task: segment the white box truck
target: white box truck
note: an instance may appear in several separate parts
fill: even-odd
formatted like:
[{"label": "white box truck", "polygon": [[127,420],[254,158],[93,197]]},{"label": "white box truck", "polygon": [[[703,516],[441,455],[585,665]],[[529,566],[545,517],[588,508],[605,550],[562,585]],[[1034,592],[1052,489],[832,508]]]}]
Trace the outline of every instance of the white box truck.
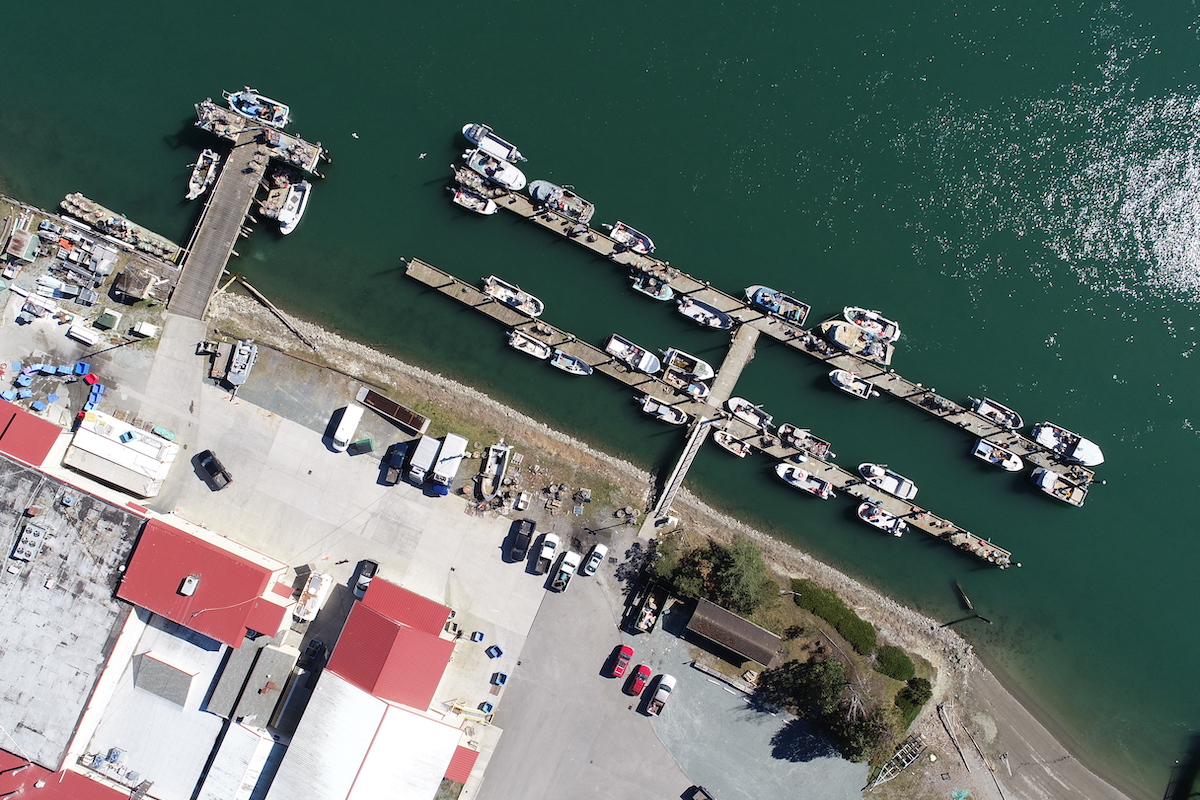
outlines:
[{"label": "white box truck", "polygon": [[364,410],[362,406],[351,404],[344,409],[340,420],[332,438],[334,449],[340,452],[347,450],[356,432],[359,423],[363,415]]},{"label": "white box truck", "polygon": [[448,488],[456,476],[466,451],[468,442],[464,437],[449,432],[445,437],[430,476],[435,483]]},{"label": "white box truck", "polygon": [[418,485],[422,484],[435,463],[441,444],[440,440],[424,434],[415,447],[410,447],[410,456],[406,476],[412,482]]}]

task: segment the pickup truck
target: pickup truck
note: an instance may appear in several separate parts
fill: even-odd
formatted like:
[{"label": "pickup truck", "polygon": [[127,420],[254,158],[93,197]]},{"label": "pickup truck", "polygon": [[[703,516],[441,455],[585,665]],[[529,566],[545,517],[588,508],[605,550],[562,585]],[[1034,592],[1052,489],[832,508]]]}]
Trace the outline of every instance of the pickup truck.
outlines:
[{"label": "pickup truck", "polygon": [[665,587],[655,584],[648,587],[646,595],[638,611],[635,624],[636,629],[648,633],[652,632],[656,625],[664,605],[669,598],[669,594]]},{"label": "pickup truck", "polygon": [[535,573],[539,575],[545,574],[549,569],[555,557],[560,540],[557,534],[552,533],[548,533],[544,535],[541,548],[535,568]]},{"label": "pickup truck", "polygon": [[552,584],[552,588],[559,592],[565,591],[569,583],[571,578],[576,572],[582,559],[582,554],[572,551],[567,551],[563,556],[559,569]]},{"label": "pickup truck", "polygon": [[647,707],[647,713],[651,715],[657,715],[661,713],[662,709],[676,684],[676,680],[673,676],[663,673],[659,678],[656,690]]},{"label": "pickup truck", "polygon": [[537,524],[533,520],[523,519],[516,522],[512,534],[512,541],[509,553],[509,561],[518,562],[524,561]]},{"label": "pickup truck", "polygon": [[386,469],[384,477],[384,483],[389,486],[393,486],[398,484],[401,478],[404,462],[407,455],[407,447],[401,443],[395,443],[389,447],[385,459],[385,465]]},{"label": "pickup truck", "polygon": [[231,475],[211,450],[205,450],[197,456],[199,468],[207,475],[214,490],[224,489],[233,480]]}]

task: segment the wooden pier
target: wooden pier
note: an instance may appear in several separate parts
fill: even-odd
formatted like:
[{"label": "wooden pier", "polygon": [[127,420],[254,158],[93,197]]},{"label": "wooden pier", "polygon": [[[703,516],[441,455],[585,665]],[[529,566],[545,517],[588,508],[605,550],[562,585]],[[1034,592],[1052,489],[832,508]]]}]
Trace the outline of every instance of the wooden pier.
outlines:
[{"label": "wooden pier", "polygon": [[232,142],[232,147],[221,166],[219,176],[205,203],[199,221],[185,252],[182,274],[168,304],[170,312],[202,320],[212,296],[230,258],[271,159],[313,174],[324,152],[319,143],[313,145],[294,135],[265,126],[207,100],[197,105],[197,126]]},{"label": "wooden pier", "polygon": [[799,448],[786,445],[779,438],[731,416],[722,406],[751,357],[761,329],[744,324],[738,331],[718,373],[706,403],[694,399],[656,377],[631,370],[598,347],[579,341],[574,335],[539,320],[531,319],[472,285],[418,258],[407,261],[406,273],[414,279],[512,328],[587,362],[593,369],[685,412],[694,420],[683,453],[665,482],[652,511],[655,518],[666,515],[698,450],[715,427],[722,427],[734,437],[779,461],[805,457],[804,468],[851,496],[876,503],[897,516],[903,517],[912,529],[920,530],[1003,569],[1014,564],[1010,552],[912,503],[895,498],[861,481],[860,477]]}]

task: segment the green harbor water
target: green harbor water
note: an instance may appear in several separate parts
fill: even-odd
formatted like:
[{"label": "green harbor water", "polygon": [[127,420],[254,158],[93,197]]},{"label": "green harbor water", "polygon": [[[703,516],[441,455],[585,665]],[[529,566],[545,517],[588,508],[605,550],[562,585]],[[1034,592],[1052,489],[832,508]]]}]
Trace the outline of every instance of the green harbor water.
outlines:
[{"label": "green harbor water", "polygon": [[816,363],[764,341],[735,392],[832,441],[841,465],[883,461],[918,482],[922,504],[1013,551],[1022,568],[1000,572],[917,534],[893,540],[856,521],[849,501],[817,502],[781,485],[762,456],[741,462],[710,446],[697,458],[688,485],[710,501],[942,620],[961,616],[952,582],[958,579],[991,625],[964,623],[958,628],[1084,759],[1141,797],[1160,797],[1200,720],[1196,526],[1186,511],[1197,492],[1197,304],[1200,299],[1200,104],[1196,7],[1143,0],[1073,5],[956,3],[783,6],[716,3],[501,4],[243,4],[217,0],[202,7],[162,4],[136,12],[108,4],[69,4],[41,34],[8,37],[0,100],[0,181],[11,195],[48,209],[76,190],[177,241],[186,241],[198,208],[183,201],[189,165],[212,140],[192,128],[194,102],[249,84],[292,105],[295,132],[328,145],[333,157],[297,232],[285,239],[260,224],[233,266],[282,307],[479,388],[619,456],[650,468],[671,462],[682,442],[681,431],[649,421],[612,381],[572,379],[507,349],[501,328],[405,279],[399,257],[416,255],[470,281],[494,272],[542,297],[547,320],[597,344],[615,330],[652,349],[677,346],[718,364],[726,339],[629,290],[626,276],[612,265],[509,214],[479,218],[450,204],[445,189],[466,121],[485,121],[523,150],[527,176],[571,184],[599,208],[593,224],[621,219],[654,237],[661,258],[732,293],[761,282],[809,301],[818,320],[851,304],[881,309],[905,328],[894,367],[959,402],[984,393],[1018,409],[1029,423],[1050,419],[1095,440],[1107,455],[1085,508],[1073,509],[1038,494],[1027,481],[969,459],[970,438],[887,397],[864,403],[836,393]]}]

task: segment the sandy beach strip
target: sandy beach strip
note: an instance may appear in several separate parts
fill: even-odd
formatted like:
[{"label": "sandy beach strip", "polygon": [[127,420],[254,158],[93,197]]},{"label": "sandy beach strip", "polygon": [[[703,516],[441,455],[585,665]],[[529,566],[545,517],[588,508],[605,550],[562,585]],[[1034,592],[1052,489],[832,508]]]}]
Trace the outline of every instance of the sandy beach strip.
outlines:
[{"label": "sandy beach strip", "polygon": [[[949,796],[952,791],[967,790],[972,798],[1048,800],[1098,800],[1152,797],[1144,788],[1114,786],[1119,776],[1103,774],[1103,764],[1084,764],[1079,753],[1073,753],[985,667],[969,643],[952,630],[908,608],[797,549],[706,505],[685,488],[679,494],[673,511],[705,534],[723,539],[739,532],[755,540],[777,572],[795,577],[808,577],[834,590],[879,630],[881,639],[916,654],[935,666],[934,696],[910,731],[923,738],[936,762],[924,756],[896,780],[864,795],[882,798]],[[529,417],[462,383],[407,363],[290,315],[289,322],[320,347],[316,354],[298,341],[275,316],[249,297],[223,292],[212,298],[208,323],[216,328],[240,331],[303,358],[336,365],[340,371],[385,385],[395,385],[467,419],[480,419],[502,430],[512,428],[531,447],[561,455],[567,451],[582,472],[599,475],[644,496],[654,480],[649,473]],[[935,710],[943,703],[947,725]]]}]

